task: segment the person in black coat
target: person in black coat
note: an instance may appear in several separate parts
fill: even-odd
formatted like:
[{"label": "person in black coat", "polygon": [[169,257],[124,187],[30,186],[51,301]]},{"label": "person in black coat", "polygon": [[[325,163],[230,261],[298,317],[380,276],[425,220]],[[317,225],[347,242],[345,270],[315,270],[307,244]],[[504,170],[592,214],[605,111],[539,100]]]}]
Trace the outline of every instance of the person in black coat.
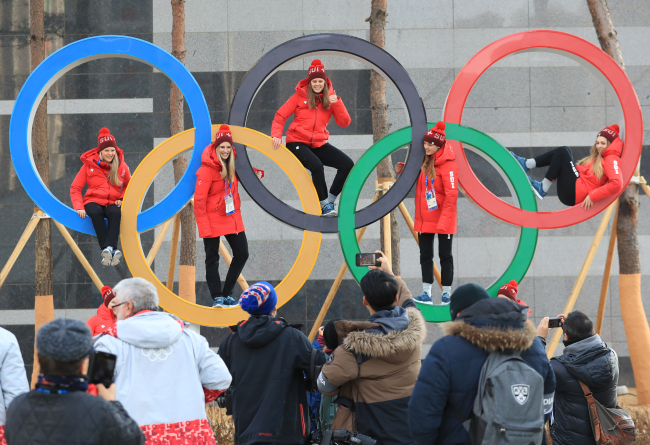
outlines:
[{"label": "person in black coat", "polygon": [[303,444],[307,442],[310,432],[309,407],[307,397],[306,375],[311,375],[312,353],[315,367],[321,365],[327,360],[322,350],[316,350],[304,334],[290,325],[283,318],[276,318],[277,297],[273,286],[266,282],[258,282],[247,289],[242,295],[240,301],[240,306],[252,316],[238,324],[231,336],[223,340],[218,352],[230,370],[233,384],[232,409],[235,428],[234,445],[246,445],[258,443],[291,444]]},{"label": "person in black coat", "polygon": [[15,398],[8,408],[5,435],[8,445],[143,445],[146,439],[138,425],[127,413],[119,401],[115,401],[115,384],[107,388],[102,384],[97,385],[98,396],[89,395],[87,376],[92,340],[89,328],[81,321],[60,318],[42,326],[37,335],[36,343],[41,373],[38,378],[36,389]]},{"label": "person in black coat", "polygon": [[[593,443],[594,439],[591,425],[587,402],[579,381],[587,385],[598,402],[611,409],[617,405],[617,387],[619,374],[617,354],[602,341],[598,334],[594,333],[593,322],[581,311],[573,311],[567,316],[561,314],[557,316],[563,319],[563,342],[565,347],[561,356],[552,358],[551,362],[556,378],[557,384],[553,409],[554,417],[551,432],[554,445],[567,445]],[[544,347],[548,333],[548,318],[544,318],[538,328],[538,335],[543,339]]]},{"label": "person in black coat", "polygon": [[412,437],[418,445],[470,444],[469,436],[462,422],[470,418],[478,388],[479,379],[482,367],[490,352],[508,349],[520,350],[522,359],[538,372],[544,380],[544,406],[545,420],[550,419],[552,401],[555,388],[555,378],[540,339],[536,338],[534,325],[526,320],[527,307],[505,298],[490,298],[485,289],[475,284],[466,284],[458,288],[451,297],[450,309],[453,321],[441,325],[446,335],[433,344],[423,364],[409,403],[408,420]]}]

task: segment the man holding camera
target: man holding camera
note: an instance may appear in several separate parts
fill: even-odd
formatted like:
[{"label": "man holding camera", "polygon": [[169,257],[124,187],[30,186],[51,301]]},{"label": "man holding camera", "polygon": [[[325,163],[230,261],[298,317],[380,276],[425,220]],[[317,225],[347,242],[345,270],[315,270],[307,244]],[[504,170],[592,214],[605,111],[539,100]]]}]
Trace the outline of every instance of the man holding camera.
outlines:
[{"label": "man holding camera", "polygon": [[[318,380],[318,388],[324,394],[330,396],[337,395],[338,409],[330,430],[346,430],[352,434],[348,441],[371,444],[379,440],[383,445],[413,444],[406,419],[409,400],[420,368],[421,348],[426,332],[424,320],[417,308],[410,307],[406,309],[399,304],[407,305],[411,294],[401,280],[393,275],[389,261],[378,251],[381,268],[370,266],[371,270],[361,280],[360,285],[364,295],[363,302],[371,315],[365,322],[339,321],[334,323],[341,345],[336,348],[324,366]],[[325,438],[330,437],[331,431],[327,432]]]},{"label": "man holding camera", "polygon": [[88,380],[89,356],[92,352],[92,338],[89,328],[81,321],[60,318],[42,326],[38,332],[36,342],[41,373],[38,378],[36,389],[15,398],[8,409],[5,434],[8,445],[82,444],[93,445],[144,445],[145,438],[137,424],[127,413],[120,402],[115,400],[115,384],[110,385],[108,389],[102,384],[97,384],[98,397],[88,393]]}]

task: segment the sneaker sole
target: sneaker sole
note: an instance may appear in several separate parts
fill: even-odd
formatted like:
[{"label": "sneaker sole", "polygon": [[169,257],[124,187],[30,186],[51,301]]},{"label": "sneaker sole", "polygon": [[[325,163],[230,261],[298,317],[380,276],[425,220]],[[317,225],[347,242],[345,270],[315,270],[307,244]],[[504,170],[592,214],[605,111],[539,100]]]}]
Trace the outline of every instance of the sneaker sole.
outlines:
[{"label": "sneaker sole", "polygon": [[116,251],[112,258],[111,263],[112,266],[115,266],[119,264],[122,257],[122,253],[120,251]]},{"label": "sneaker sole", "polygon": [[225,306],[221,304],[216,305],[212,306],[212,308],[224,308]]},{"label": "sneaker sole", "polygon": [[531,184],[531,188],[539,200],[543,200],[544,198]]},{"label": "sneaker sole", "polygon": [[337,211],[333,211],[322,215],[324,217],[334,217],[338,216],[338,215]]},{"label": "sneaker sole", "polygon": [[441,302],[441,305],[448,305],[451,303],[449,302]]},{"label": "sneaker sole", "polygon": [[102,259],[101,264],[105,266],[110,266],[112,262],[112,255],[110,252],[106,251],[102,251]]},{"label": "sneaker sole", "polygon": [[413,300],[416,301],[418,303],[422,304],[433,305],[433,301],[428,301],[424,302],[426,301]]}]

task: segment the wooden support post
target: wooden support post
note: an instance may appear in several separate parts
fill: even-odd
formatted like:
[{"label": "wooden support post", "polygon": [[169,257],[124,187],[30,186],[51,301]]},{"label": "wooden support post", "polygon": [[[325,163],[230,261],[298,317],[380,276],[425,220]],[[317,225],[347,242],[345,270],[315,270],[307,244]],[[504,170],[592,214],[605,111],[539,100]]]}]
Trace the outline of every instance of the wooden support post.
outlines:
[{"label": "wooden support post", "polygon": [[649,198],[650,198],[650,185],[649,187],[644,177],[640,177],[640,184],[639,184]]},{"label": "wooden support post", "polygon": [[174,216],[173,230],[171,243],[170,250],[170,254],[168,268],[167,280],[166,287],[173,292],[174,276],[175,274],[176,258],[178,246],[180,230],[180,212]]},{"label": "wooden support post", "polygon": [[43,211],[39,210],[34,213],[34,214],[28,223],[15,248],[0,273],[0,288],[2,287],[7,277],[16,261],[33,232],[40,221],[40,217],[44,215]]},{"label": "wooden support post", "polygon": [[160,231],[155,240],[147,256],[146,261],[150,267],[154,260],[171,225],[175,218],[171,218],[163,224]]},{"label": "wooden support post", "polygon": [[[613,203],[606,209],[588,252],[584,263],[575,283],[565,307],[563,313],[567,314],[572,311],[591,264],[596,253],[610,219],[616,203]],[[547,357],[550,359],[554,354],[556,348],[560,340],[562,333],[562,329],[556,329],[547,350]]]},{"label": "wooden support post", "polygon": [[[219,249],[220,253],[228,265],[230,265],[232,261],[232,257],[226,248],[222,240],[220,242]],[[237,280],[242,290],[246,290],[249,286],[247,282],[242,274],[240,274]]]},{"label": "wooden support post", "polygon": [[597,317],[596,328],[595,332],[599,335],[601,335],[607,297],[611,275],[611,271],[616,243],[617,235],[617,231],[618,213],[619,209],[617,204],[616,211],[613,222],[611,231],[609,244],[605,267],[602,283]]},{"label": "wooden support post", "polygon": [[65,226],[56,221],[52,219],[52,220],[70,247],[73,252],[84,268],[99,291],[101,292],[103,285],[101,281],[98,276],[73,239],[68,231]]},{"label": "wooden support post", "polygon": [[[390,212],[382,218],[383,224],[383,231],[382,235],[383,239],[384,252],[383,252],[388,260],[392,265],[392,254],[391,235]],[[380,188],[383,190],[382,195],[385,195],[393,184],[390,180],[382,183]]]}]

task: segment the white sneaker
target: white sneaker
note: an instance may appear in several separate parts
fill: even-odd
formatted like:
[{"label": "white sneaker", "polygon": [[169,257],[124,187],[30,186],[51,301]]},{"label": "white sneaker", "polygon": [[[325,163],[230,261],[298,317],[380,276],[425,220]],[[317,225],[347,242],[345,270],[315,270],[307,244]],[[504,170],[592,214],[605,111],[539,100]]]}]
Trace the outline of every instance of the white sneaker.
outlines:
[{"label": "white sneaker", "polygon": [[102,251],[101,255],[102,257],[101,264],[105,266],[110,266],[112,263],[113,254],[112,249],[106,248]]},{"label": "white sneaker", "polygon": [[118,250],[113,250],[112,252],[112,256],[111,265],[114,266],[118,265],[120,262],[121,257],[122,259],[122,253]]}]

